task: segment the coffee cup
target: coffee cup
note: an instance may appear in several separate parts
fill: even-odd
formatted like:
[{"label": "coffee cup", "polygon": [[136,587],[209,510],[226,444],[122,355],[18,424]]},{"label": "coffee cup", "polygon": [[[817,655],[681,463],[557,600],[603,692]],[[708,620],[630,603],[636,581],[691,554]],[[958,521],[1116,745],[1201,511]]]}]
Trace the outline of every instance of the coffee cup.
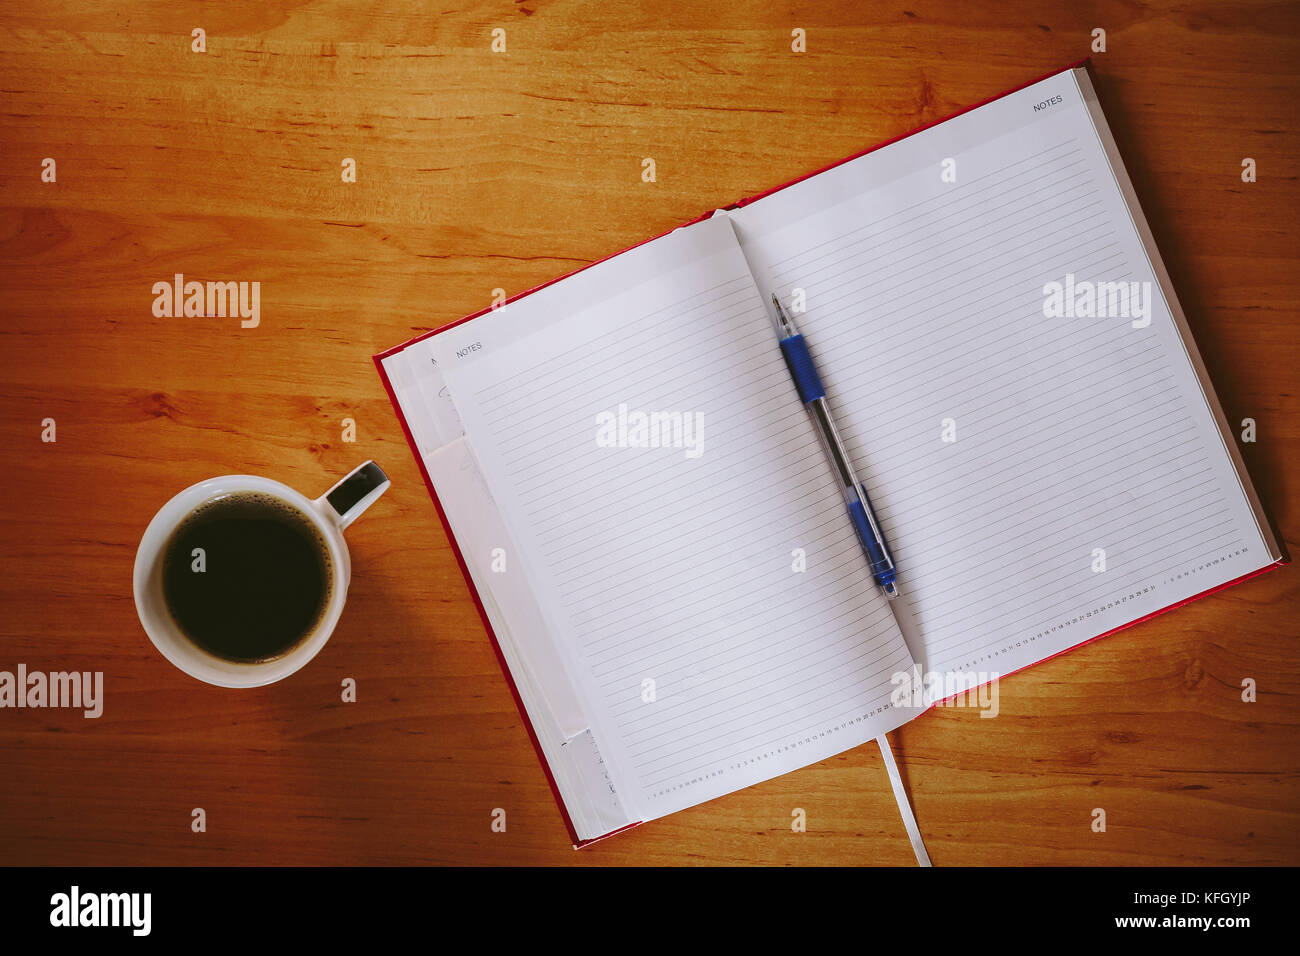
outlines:
[{"label": "coffee cup", "polygon": [[152,518],[139,544],[134,567],[134,595],[138,615],[148,637],[166,659],[193,678],[223,687],[256,687],[282,680],[305,666],[327,643],[343,611],[351,576],[351,561],[343,531],[387,490],[390,480],[372,460],[353,470],[322,496],[312,499],[277,481],[253,475],[226,475],[199,482],[174,495]]}]

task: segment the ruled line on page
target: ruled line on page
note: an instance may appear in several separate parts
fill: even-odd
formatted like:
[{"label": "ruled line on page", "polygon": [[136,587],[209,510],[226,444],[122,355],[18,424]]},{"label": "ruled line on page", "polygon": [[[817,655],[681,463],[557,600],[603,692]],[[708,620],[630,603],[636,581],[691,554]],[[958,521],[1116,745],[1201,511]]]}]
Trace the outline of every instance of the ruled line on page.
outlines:
[{"label": "ruled line on page", "polygon": [[[913,203],[887,215],[807,246],[794,253],[776,261],[777,265],[796,263],[799,258],[808,256],[825,257],[825,249],[843,247],[850,236],[882,224],[892,219],[897,219],[910,215],[915,216],[919,210],[944,204],[953,198],[947,195],[936,195]],[[1056,144],[1034,154],[1004,165],[993,171],[975,179],[971,183],[986,182],[985,188],[967,191],[965,195],[972,197],[983,194],[991,185],[986,180],[993,179],[995,185],[1007,181],[1010,177],[997,178],[1019,166],[1032,162],[1073,144],[1076,140],[1072,139]],[[1050,159],[1043,163],[1044,167],[1050,166]]]},{"label": "ruled line on page", "polygon": [[[749,734],[728,746],[717,746],[700,757],[692,756],[681,760],[667,768],[671,773],[660,770],[661,777],[644,783],[649,787],[662,787],[669,782],[718,764],[729,764],[752,753],[749,745],[764,739],[764,734]],[[791,735],[797,744],[800,738],[823,727],[829,722],[833,724],[852,716],[864,717],[873,710],[879,709],[889,700],[895,684],[888,681],[866,688],[858,687],[870,679],[864,678],[854,683],[855,696],[869,700],[867,705],[841,709],[828,715],[818,715],[818,719],[804,721]],[[903,654],[887,665],[884,671],[892,674],[906,671],[910,658]],[[788,717],[791,712],[787,711],[778,716]]]}]

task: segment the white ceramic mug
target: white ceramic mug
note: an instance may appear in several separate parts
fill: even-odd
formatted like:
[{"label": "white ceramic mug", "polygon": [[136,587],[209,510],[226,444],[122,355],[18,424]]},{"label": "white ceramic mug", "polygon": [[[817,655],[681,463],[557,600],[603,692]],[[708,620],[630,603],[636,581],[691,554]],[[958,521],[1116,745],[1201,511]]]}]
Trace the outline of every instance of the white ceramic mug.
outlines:
[{"label": "white ceramic mug", "polygon": [[[317,499],[310,499],[277,481],[250,475],[229,475],[209,479],[186,488],[165,504],[150,521],[138,548],[134,568],[134,595],[138,615],[150,640],[171,663],[199,680],[224,687],[253,687],[269,684],[291,675],[313,658],[328,640],[341,615],[350,581],[351,563],[343,531],[389,488],[389,479],[373,461],[365,462]],[[178,525],[200,505],[220,496],[243,492],[266,493],[293,507],[318,529],[332,560],[333,579],[328,606],[310,635],[284,655],[267,661],[243,663],[217,657],[193,642],[178,627],[167,608],[163,593],[163,566],[166,547]]]}]

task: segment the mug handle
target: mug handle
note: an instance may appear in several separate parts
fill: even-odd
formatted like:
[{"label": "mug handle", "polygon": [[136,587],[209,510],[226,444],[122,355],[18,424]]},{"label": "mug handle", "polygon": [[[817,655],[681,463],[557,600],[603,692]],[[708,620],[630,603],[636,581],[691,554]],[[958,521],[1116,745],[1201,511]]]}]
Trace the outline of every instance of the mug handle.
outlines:
[{"label": "mug handle", "polygon": [[367,461],[338,482],[315,502],[322,512],[332,519],[341,533],[388,489],[390,481],[381,468],[373,461]]}]

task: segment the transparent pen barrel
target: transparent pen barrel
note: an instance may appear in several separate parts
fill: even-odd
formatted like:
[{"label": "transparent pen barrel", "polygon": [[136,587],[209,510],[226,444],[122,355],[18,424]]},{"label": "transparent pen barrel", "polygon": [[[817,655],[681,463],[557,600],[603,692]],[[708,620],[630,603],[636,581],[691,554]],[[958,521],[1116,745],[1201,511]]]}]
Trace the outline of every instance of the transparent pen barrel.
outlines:
[{"label": "transparent pen barrel", "polygon": [[872,573],[877,583],[892,594],[896,576],[896,567],[882,529],[872,510],[865,488],[858,479],[842,439],[831,417],[824,397],[818,397],[806,405],[824,450],[840,482],[845,505],[859,538]]}]

